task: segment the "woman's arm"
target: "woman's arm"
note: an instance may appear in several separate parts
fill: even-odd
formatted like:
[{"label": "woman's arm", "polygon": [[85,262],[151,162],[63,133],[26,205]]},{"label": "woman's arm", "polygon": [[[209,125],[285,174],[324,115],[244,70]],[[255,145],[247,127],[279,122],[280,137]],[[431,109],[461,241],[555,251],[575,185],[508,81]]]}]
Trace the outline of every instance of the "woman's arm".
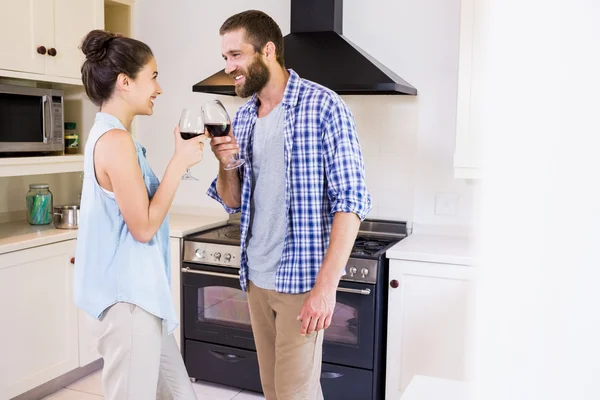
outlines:
[{"label": "woman's arm", "polygon": [[130,232],[137,241],[144,243],[149,242],[156,233],[164,220],[171,205],[185,169],[201,161],[203,146],[202,137],[186,140],[182,140],[176,127],[175,134],[175,153],[168,166],[156,193],[150,201],[138,162],[134,141],[128,132],[120,129],[114,129],[104,134],[98,141],[95,148],[94,159],[97,178],[101,186],[107,190],[114,192],[115,199]]}]

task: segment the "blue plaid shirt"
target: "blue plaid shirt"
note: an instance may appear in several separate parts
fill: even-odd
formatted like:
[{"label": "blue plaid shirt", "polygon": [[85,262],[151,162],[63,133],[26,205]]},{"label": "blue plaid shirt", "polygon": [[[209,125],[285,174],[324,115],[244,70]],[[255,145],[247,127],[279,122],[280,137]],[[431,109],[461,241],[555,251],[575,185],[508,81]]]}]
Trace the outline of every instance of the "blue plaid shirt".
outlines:
[{"label": "blue plaid shirt", "polygon": [[[328,246],[334,213],[339,212],[354,212],[362,221],[371,208],[371,198],[367,190],[362,155],[352,114],[340,97],[330,90],[310,81],[301,79],[292,69],[282,100],[285,111],[285,146],[287,230],[280,264],[276,274],[276,291],[294,294],[312,290]],[[216,178],[206,193],[222,204],[228,213],[241,212],[241,258],[240,281],[242,289],[246,290],[248,273],[246,249],[250,217],[250,203],[252,183],[252,147],[254,126],[257,118],[258,99],[255,94],[247,103],[238,109],[233,122],[233,133],[240,147],[240,157],[247,161],[240,169],[241,189],[241,208],[231,208],[226,206],[216,191]]]}]

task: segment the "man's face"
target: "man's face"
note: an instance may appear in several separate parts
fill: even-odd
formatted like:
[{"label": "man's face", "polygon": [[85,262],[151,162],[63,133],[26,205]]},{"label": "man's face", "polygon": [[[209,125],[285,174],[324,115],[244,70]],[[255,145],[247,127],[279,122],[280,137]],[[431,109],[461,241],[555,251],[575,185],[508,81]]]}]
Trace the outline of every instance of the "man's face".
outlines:
[{"label": "man's face", "polygon": [[270,72],[261,55],[255,51],[253,46],[245,41],[245,30],[238,30],[225,33],[222,37],[222,53],[226,63],[225,72],[235,80],[235,91],[238,96],[245,98],[261,91],[266,85],[270,78]]}]

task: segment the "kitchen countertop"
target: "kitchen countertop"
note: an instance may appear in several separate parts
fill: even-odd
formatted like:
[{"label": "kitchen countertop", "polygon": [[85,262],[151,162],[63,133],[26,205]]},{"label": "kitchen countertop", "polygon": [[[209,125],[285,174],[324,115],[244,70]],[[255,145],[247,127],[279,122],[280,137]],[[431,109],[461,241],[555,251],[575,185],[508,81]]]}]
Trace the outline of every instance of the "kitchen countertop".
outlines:
[{"label": "kitchen countertop", "polygon": [[473,252],[471,240],[467,237],[418,233],[414,233],[398,243],[386,252],[387,258],[392,259],[446,264],[463,265],[473,265]]},{"label": "kitchen countertop", "polygon": [[[78,230],[74,230],[56,229],[52,224],[43,226],[35,226],[29,225],[27,221],[15,221],[0,224],[0,254],[49,244],[67,240],[76,239]],[[209,215],[183,214],[180,213],[169,213],[170,227],[170,236],[178,238],[200,231],[224,225],[228,222],[228,216],[221,214]]]},{"label": "kitchen countertop", "polygon": [[228,216],[223,214],[215,215],[197,215],[191,214],[169,213],[170,231],[170,236],[173,237],[181,238],[190,234],[209,229],[225,225],[228,220]]},{"label": "kitchen countertop", "polygon": [[466,400],[470,399],[469,395],[469,387],[467,382],[454,380],[444,379],[419,375],[415,375],[400,398],[400,400]]}]

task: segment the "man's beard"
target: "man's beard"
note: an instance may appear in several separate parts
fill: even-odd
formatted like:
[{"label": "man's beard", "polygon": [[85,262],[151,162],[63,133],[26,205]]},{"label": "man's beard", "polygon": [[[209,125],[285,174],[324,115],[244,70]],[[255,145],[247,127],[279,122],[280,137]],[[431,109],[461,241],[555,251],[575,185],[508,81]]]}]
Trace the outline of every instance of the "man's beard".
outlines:
[{"label": "man's beard", "polygon": [[[263,89],[266,85],[270,78],[270,72],[267,67],[258,54],[257,54],[254,61],[249,66],[242,74],[246,81],[241,85],[235,85],[235,93],[242,98],[246,98],[249,97]],[[230,75],[233,77],[239,75],[239,71]]]}]

